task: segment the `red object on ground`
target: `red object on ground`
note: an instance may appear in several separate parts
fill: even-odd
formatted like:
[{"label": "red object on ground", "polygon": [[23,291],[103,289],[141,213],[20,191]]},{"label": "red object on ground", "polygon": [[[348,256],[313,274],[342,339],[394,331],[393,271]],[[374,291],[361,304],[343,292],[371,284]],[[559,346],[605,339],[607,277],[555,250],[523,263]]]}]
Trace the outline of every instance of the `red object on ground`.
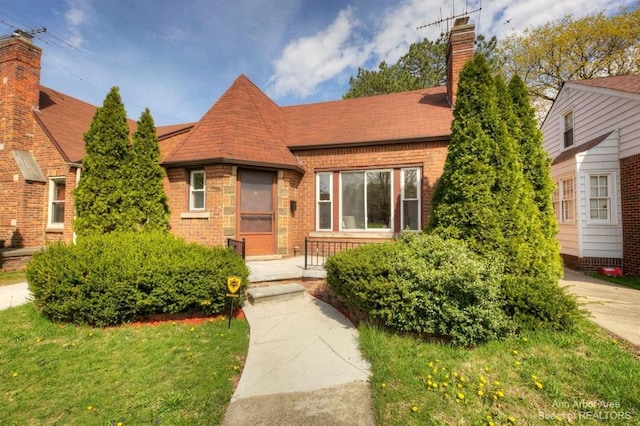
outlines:
[{"label": "red object on ground", "polygon": [[598,271],[600,273],[599,274],[608,276],[621,277],[623,276],[622,268],[618,267],[600,267]]}]

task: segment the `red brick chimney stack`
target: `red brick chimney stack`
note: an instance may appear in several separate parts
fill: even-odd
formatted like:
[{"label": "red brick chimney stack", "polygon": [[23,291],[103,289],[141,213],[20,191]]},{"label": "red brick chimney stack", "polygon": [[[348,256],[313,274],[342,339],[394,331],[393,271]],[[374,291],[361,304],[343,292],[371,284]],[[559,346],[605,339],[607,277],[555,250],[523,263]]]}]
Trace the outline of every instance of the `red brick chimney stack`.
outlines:
[{"label": "red brick chimney stack", "polygon": [[33,110],[38,108],[42,50],[31,42],[33,36],[17,29],[11,37],[0,40],[0,116],[3,133],[0,144],[4,144],[4,150],[32,150],[32,138],[34,122]]},{"label": "red brick chimney stack", "polygon": [[457,88],[458,87],[459,75],[466,62],[473,59],[475,52],[475,25],[468,23],[469,19],[467,16],[456,20],[449,36],[446,58],[447,68],[447,96],[452,109],[455,105]]}]

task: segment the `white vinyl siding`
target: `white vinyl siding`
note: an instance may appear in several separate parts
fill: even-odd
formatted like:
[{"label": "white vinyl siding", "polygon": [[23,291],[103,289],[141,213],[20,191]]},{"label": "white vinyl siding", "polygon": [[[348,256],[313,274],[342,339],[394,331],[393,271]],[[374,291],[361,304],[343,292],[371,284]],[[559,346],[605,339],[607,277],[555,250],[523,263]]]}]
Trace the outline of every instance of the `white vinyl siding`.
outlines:
[{"label": "white vinyl siding", "polygon": [[[631,93],[586,86],[570,82],[565,84],[543,124],[544,146],[552,159],[558,157],[565,149],[563,145],[564,114],[569,111],[573,111],[574,127],[574,144],[567,149],[579,149],[580,145],[612,132],[603,142],[585,152],[578,152],[574,158],[552,165],[552,175],[556,182],[563,175],[574,173],[576,177],[577,214],[575,224],[560,224],[558,238],[562,253],[583,257],[622,258],[622,220],[619,161],[623,158],[640,153],[640,95]],[[590,176],[609,175],[608,184],[609,191],[608,219],[591,219],[591,208]]]}]

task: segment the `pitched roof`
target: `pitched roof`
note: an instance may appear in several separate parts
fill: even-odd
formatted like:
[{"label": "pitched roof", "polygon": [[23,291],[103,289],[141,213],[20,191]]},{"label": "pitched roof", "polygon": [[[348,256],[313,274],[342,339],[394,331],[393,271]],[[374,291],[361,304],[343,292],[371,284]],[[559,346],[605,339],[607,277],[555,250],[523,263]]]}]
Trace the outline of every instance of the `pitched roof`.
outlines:
[{"label": "pitched roof", "polygon": [[446,86],[405,92],[361,98],[311,104],[283,107],[287,120],[287,147],[297,148],[361,144],[369,144],[375,142],[384,142],[449,138],[453,115],[446,97]]},{"label": "pitched roof", "polygon": [[165,160],[164,164],[191,164],[218,161],[252,165],[267,165],[301,170],[300,164],[284,143],[286,134],[286,125],[284,112],[249,80],[246,76],[240,75],[231,86],[194,127],[187,137]]},{"label": "pitched roof", "polygon": [[572,80],[570,83],[587,86],[618,90],[631,93],[640,93],[640,77],[639,73],[634,75],[629,75],[608,77],[604,77],[581,80]]},{"label": "pitched roof", "polygon": [[40,85],[39,110],[34,114],[49,137],[56,146],[67,162],[81,162],[85,154],[85,146],[83,135],[87,131],[96,111],[96,107],[87,103]]},{"label": "pitched roof", "polygon": [[574,157],[580,153],[585,152],[598,145],[609,137],[614,131],[610,131],[587,142],[574,147],[564,151],[557,157],[553,160],[552,164],[558,164],[563,162]]},{"label": "pitched roof", "polygon": [[[34,115],[66,161],[80,164],[85,154],[84,132],[87,132],[98,107],[46,87],[40,86],[39,110]],[[131,131],[135,130],[136,121],[128,119],[128,124]]]}]

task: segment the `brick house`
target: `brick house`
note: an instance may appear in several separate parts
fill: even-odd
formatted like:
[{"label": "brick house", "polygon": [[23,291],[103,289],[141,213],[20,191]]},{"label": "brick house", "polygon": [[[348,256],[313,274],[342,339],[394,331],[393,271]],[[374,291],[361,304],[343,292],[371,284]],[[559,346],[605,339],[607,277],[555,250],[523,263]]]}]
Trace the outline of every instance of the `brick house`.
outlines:
[{"label": "brick house", "polygon": [[640,74],[565,82],[542,126],[545,148],[553,160],[551,173],[557,185],[553,200],[560,231],[558,237],[565,264],[571,268],[594,271],[602,267],[622,267],[626,275],[640,276],[640,119]]},{"label": "brick house", "polygon": [[[246,239],[247,255],[298,255],[306,238],[339,241],[377,241],[390,239],[404,229],[421,229],[429,216],[432,187],[442,172],[447,151],[458,75],[465,62],[474,56],[474,26],[465,18],[458,20],[451,31],[447,56],[448,86],[365,98],[283,107],[277,105],[242,74],[198,122],[157,128],[167,178],[165,185],[170,204],[172,233],[209,246],[225,244],[228,238]],[[7,247],[40,247],[50,240],[72,240],[73,209],[71,192],[79,178],[84,150],[83,133],[87,130],[97,107],[39,85],[41,48],[33,45],[28,35],[19,32],[0,41],[0,76],[3,88],[0,102],[4,131],[0,147],[0,240]]]}]

